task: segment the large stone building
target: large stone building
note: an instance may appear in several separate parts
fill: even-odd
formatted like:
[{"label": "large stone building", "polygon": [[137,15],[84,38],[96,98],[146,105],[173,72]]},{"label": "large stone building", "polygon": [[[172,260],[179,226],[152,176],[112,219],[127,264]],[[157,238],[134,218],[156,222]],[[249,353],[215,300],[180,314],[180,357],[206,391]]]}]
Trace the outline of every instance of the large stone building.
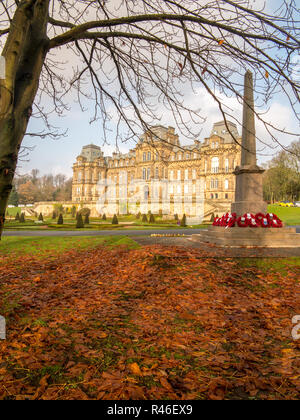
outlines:
[{"label": "large stone building", "polygon": [[[214,124],[210,137],[201,142],[196,139],[192,145],[181,145],[174,128],[159,126],[152,127],[151,131],[142,135],[136,147],[125,154],[114,153],[107,158],[98,146],[92,144],[84,146],[73,167],[73,180],[72,201],[86,207],[90,207],[93,214],[134,213],[140,211],[144,213],[150,210],[154,213],[161,212],[166,215],[185,214],[191,218],[207,218],[214,214],[222,213],[230,209],[230,204],[234,200],[235,184],[234,168],[240,164],[241,151],[240,147],[233,139],[223,122]],[[240,144],[240,138],[235,124],[229,122],[230,131]]]}]

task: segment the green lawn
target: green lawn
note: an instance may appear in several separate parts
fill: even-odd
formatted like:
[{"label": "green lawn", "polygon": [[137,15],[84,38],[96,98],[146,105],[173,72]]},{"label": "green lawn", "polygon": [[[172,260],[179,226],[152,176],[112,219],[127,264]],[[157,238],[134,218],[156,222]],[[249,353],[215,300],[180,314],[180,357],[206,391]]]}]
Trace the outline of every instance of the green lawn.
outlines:
[{"label": "green lawn", "polygon": [[[176,228],[180,229],[175,220],[163,220],[159,217],[156,216],[155,223],[151,224],[147,223],[143,223],[141,219],[136,219],[136,215],[132,215],[128,216],[118,216],[119,224],[117,225],[111,225],[112,218],[109,218],[105,221],[99,218],[90,218],[90,224],[86,224],[82,230],[114,230],[143,229],[172,229]],[[45,218],[44,223],[40,224],[35,223],[36,220],[31,217],[26,218],[26,223],[21,223],[14,220],[6,220],[5,229],[20,230],[41,230],[45,229],[54,230],[76,230],[76,220],[69,215],[64,217],[64,225],[57,225],[57,220],[53,220],[52,218]],[[287,225],[300,225],[300,208],[296,207],[285,208],[275,205],[268,205],[268,213],[274,213]],[[201,228],[208,225],[199,225],[195,226],[188,226],[186,227]],[[8,209],[15,212],[21,209]]]},{"label": "green lawn", "polygon": [[264,272],[265,274],[273,272],[281,272],[279,273],[285,272],[293,267],[300,267],[300,257],[292,257],[288,258],[241,258],[237,259],[240,267],[257,268]]},{"label": "green lawn", "polygon": [[[173,229],[175,228],[182,229],[182,227],[177,225],[176,220],[171,220],[165,221],[160,218],[157,218],[155,223],[144,223],[140,220],[135,218],[135,216],[120,216],[118,225],[114,225],[111,223],[112,219],[108,217],[106,221],[98,218],[90,218],[90,223],[85,225],[83,229],[80,230],[113,230],[144,229]],[[18,221],[7,219],[5,223],[5,229],[20,230],[41,230],[45,229],[54,230],[79,230],[76,227],[76,220],[69,216],[65,216],[63,225],[57,225],[57,221],[50,218],[45,218],[42,224],[35,223],[37,219],[27,217],[25,223],[21,223]],[[186,226],[189,227],[196,227],[198,228],[206,226],[204,225],[198,225],[196,226]]]},{"label": "green lawn", "polygon": [[32,255],[38,254],[42,257],[48,255],[56,255],[68,250],[75,249],[73,248],[80,249],[92,248],[102,244],[110,249],[118,246],[125,245],[131,249],[139,248],[139,245],[133,240],[125,236],[116,236],[78,237],[9,237],[3,236],[0,242],[0,255],[14,254],[28,254]]},{"label": "green lawn", "polygon": [[269,205],[268,208],[268,212],[276,214],[286,225],[300,225],[300,207],[283,207],[276,205]]}]

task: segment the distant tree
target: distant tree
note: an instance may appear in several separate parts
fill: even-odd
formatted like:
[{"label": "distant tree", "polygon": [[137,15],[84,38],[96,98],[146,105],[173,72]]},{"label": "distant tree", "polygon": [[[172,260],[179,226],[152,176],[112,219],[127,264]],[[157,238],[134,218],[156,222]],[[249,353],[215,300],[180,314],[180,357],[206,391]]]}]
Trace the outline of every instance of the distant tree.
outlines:
[{"label": "distant tree", "polygon": [[118,220],[117,216],[115,213],[112,220],[112,224],[117,225],[119,223]]},{"label": "distant tree", "polygon": [[62,213],[60,213],[58,219],[57,224],[59,225],[63,225],[64,221],[63,222],[63,217]]},{"label": "distant tree", "polygon": [[19,202],[19,198],[18,193],[14,184],[13,187],[9,197],[8,205],[12,205],[16,207],[18,206]]},{"label": "distant tree", "polygon": [[151,212],[149,218],[149,223],[155,223],[155,218],[153,214]]},{"label": "distant tree", "polygon": [[89,220],[89,214],[87,214],[85,215],[84,224],[89,224],[90,223]]},{"label": "distant tree", "polygon": [[79,213],[77,218],[76,227],[77,228],[83,228],[84,226],[82,215],[83,214]]},{"label": "distant tree", "polygon": [[19,199],[22,203],[26,204],[33,203],[37,201],[38,201],[38,189],[37,185],[33,184],[32,181],[27,181],[27,182],[21,185],[20,186],[18,190]]},{"label": "distant tree", "polygon": [[146,214],[143,214],[142,218],[142,222],[145,223],[149,222],[148,221]]},{"label": "distant tree", "polygon": [[19,221],[20,223],[24,223],[25,221],[25,213],[21,213],[21,215]]},{"label": "distant tree", "polygon": [[38,221],[43,221],[43,219],[44,221],[43,216],[41,212],[38,217]]},{"label": "distant tree", "polygon": [[105,212],[102,217],[102,220],[106,221],[107,219]]},{"label": "distant tree", "polygon": [[15,218],[16,221],[20,221],[20,216],[19,212],[17,212]]},{"label": "distant tree", "polygon": [[186,225],[186,215],[184,214],[181,220],[180,225],[180,226],[185,227]]},{"label": "distant tree", "polygon": [[286,200],[296,201],[300,199],[300,139],[296,142],[293,142],[287,149],[287,151],[280,151],[271,161],[266,164],[267,169],[263,176],[263,183],[264,199],[267,201],[272,203],[277,201]]}]

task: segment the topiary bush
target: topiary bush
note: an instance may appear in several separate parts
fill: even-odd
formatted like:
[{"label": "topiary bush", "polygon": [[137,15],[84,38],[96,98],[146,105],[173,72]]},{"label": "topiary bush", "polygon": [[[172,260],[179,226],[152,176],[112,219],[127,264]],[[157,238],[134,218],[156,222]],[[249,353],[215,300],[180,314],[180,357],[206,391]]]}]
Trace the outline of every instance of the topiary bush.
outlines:
[{"label": "topiary bush", "polygon": [[15,217],[15,220],[18,221],[20,221],[20,215],[18,211]]},{"label": "topiary bush", "polygon": [[145,223],[149,222],[148,221],[146,214],[143,214],[142,218],[142,222]]},{"label": "topiary bush", "polygon": [[89,215],[87,214],[85,215],[84,224],[89,224],[90,223],[89,220]]},{"label": "topiary bush", "polygon": [[19,218],[20,223],[24,223],[25,221],[25,213],[21,213],[20,220]]},{"label": "topiary bush", "polygon": [[77,218],[76,227],[77,228],[83,228],[84,226],[82,215],[79,213]]},{"label": "topiary bush", "polygon": [[149,223],[155,223],[155,218],[153,214],[151,213],[149,217]]},{"label": "topiary bush", "polygon": [[186,215],[184,214],[181,220],[180,225],[180,226],[185,227],[186,225]]},{"label": "topiary bush", "polygon": [[40,213],[38,217],[39,222],[40,221],[44,221],[42,213]]},{"label": "topiary bush", "polygon": [[174,217],[174,218],[177,222],[179,219],[178,214],[175,214]]},{"label": "topiary bush", "polygon": [[112,220],[112,224],[117,225],[119,223],[118,220],[117,216],[115,213]]},{"label": "topiary bush", "polygon": [[139,211],[136,215],[136,219],[139,220],[141,216],[141,214]]},{"label": "topiary bush", "polygon": [[60,213],[58,219],[57,224],[59,225],[63,225],[64,221],[63,222],[63,217],[62,213]]},{"label": "topiary bush", "polygon": [[102,217],[102,220],[107,220],[106,214],[104,213]]}]

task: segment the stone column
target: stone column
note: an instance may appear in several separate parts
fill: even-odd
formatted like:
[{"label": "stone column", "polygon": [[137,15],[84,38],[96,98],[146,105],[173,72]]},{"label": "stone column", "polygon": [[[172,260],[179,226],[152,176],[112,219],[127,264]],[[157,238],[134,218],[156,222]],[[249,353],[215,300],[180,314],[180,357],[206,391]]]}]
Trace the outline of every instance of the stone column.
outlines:
[{"label": "stone column", "polygon": [[231,206],[231,211],[237,213],[238,216],[247,213],[267,213],[267,205],[263,200],[263,196],[262,175],[264,170],[257,165],[256,160],[255,116],[254,109],[253,80],[253,74],[248,70],[245,75],[244,84],[243,126],[242,137],[242,146],[241,165],[236,167],[234,173],[236,176],[235,202]]}]

